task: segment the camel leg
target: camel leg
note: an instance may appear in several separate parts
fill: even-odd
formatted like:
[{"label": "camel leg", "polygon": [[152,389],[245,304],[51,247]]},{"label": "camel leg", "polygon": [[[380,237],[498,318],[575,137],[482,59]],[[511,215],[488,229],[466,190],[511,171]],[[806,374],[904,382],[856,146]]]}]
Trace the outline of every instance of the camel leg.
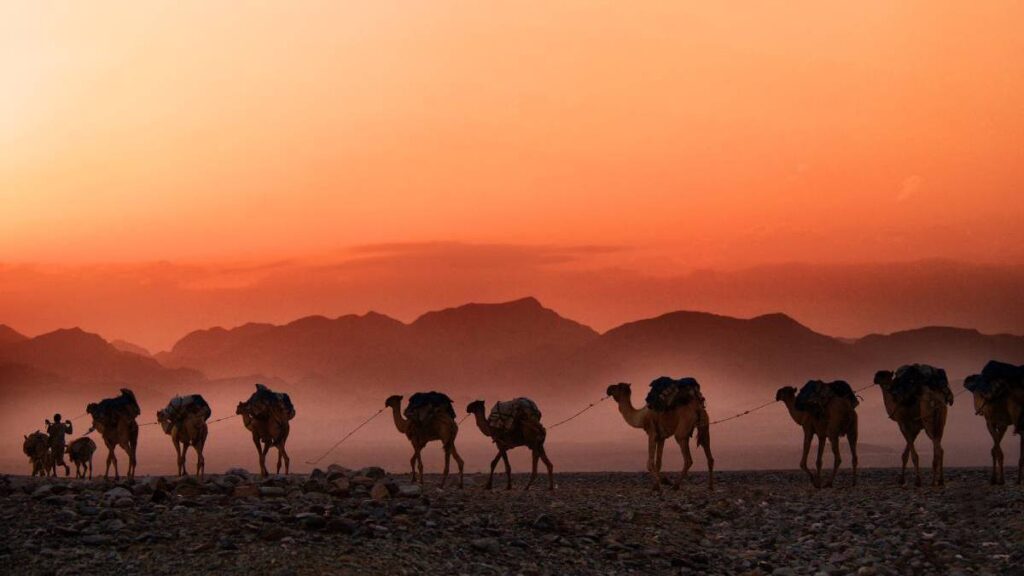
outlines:
[{"label": "camel leg", "polygon": [[493,486],[493,478],[495,470],[497,466],[501,459],[501,452],[499,452],[492,461],[490,467],[490,473],[486,485],[484,489],[491,490]]},{"label": "camel leg", "polygon": [[416,461],[416,456],[415,452],[410,459],[411,473],[411,482],[416,484],[417,478],[416,465],[417,459]]},{"label": "camel leg", "polygon": [[206,441],[202,440],[194,446],[197,454],[197,471],[196,475],[198,480],[203,481],[205,470],[205,460],[203,452],[205,443]]},{"label": "camel leg", "polygon": [[261,476],[265,478],[270,474],[266,467],[266,457],[272,445],[268,442],[263,442],[260,451],[260,460]]},{"label": "camel leg", "polygon": [[819,434],[817,437],[817,447],[816,470],[815,486],[819,488],[821,487],[821,480],[822,476],[821,472],[823,464],[823,459],[825,444],[825,440],[824,436]]},{"label": "camel leg", "polygon": [[933,473],[932,486],[944,486],[944,450],[941,444],[941,436],[933,438]]},{"label": "camel leg", "polygon": [[689,437],[677,434],[676,438],[681,450],[684,462],[678,482],[675,486],[676,490],[682,486],[693,463],[693,459],[689,443]]},{"label": "camel leg", "polygon": [[258,460],[261,474],[261,477],[267,477],[267,471],[265,467],[265,459],[263,451],[262,444],[258,436],[254,432],[253,437],[253,441],[257,451]]},{"label": "camel leg", "polygon": [[991,449],[992,461],[992,474],[990,480],[991,485],[997,485],[1003,483],[1003,452],[1001,448],[1001,441],[1005,432],[1005,428],[989,424],[988,428],[993,440],[993,448]]},{"label": "camel leg", "polygon": [[138,430],[136,427],[133,432],[130,432],[128,446],[129,466],[127,475],[129,479],[134,479],[137,463],[137,450]]},{"label": "camel leg", "polygon": [[829,442],[833,454],[834,464],[831,476],[827,483],[826,487],[832,487],[834,483],[839,468],[841,463],[841,455],[839,445],[839,439],[838,435],[829,436]]},{"label": "camel leg", "polygon": [[857,483],[858,459],[857,452],[857,431],[852,431],[848,433],[848,441],[851,454],[852,478],[852,485],[856,487]]},{"label": "camel leg", "polygon": [[807,462],[810,450],[813,435],[811,431],[805,429],[801,460],[800,463],[800,468],[807,473],[812,482],[815,483],[815,478],[813,474],[809,469]]},{"label": "camel leg", "polygon": [[177,474],[179,477],[183,475],[183,455],[180,443],[177,438],[172,438],[172,442],[176,452]]},{"label": "camel leg", "polygon": [[669,483],[661,474],[663,467],[663,454],[665,442],[665,439],[661,439],[658,443],[656,455],[656,465],[659,475],[659,477],[662,483]]},{"label": "camel leg", "polygon": [[283,462],[285,471],[285,475],[289,475],[290,465],[290,457],[288,456],[284,443],[277,445],[278,457],[276,474],[280,474],[281,467]]},{"label": "camel leg", "polygon": [[451,449],[450,445],[444,445],[444,456],[445,460],[442,478],[440,486],[443,489],[446,483],[447,478],[449,474],[450,467],[451,453]]},{"label": "camel leg", "polygon": [[422,457],[422,445],[416,449],[416,455],[418,474],[420,484],[423,485],[424,483],[424,469]]},{"label": "camel leg", "polygon": [[657,439],[653,434],[649,436],[648,457],[648,464],[647,466],[653,482],[655,491],[660,491],[660,483],[661,485],[660,472],[656,467]]},{"label": "camel leg", "polygon": [[711,451],[710,441],[706,434],[704,442],[701,443],[705,454],[708,471],[708,486],[709,490],[714,490],[714,458]]},{"label": "camel leg", "polygon": [[919,487],[922,485],[922,481],[920,473],[919,462],[919,457],[913,442],[911,442],[910,446],[910,453],[912,462],[914,467],[915,475],[915,486]]},{"label": "camel leg", "polygon": [[[553,477],[553,466],[551,462],[546,454],[546,452],[542,446],[539,454],[541,459],[544,463],[546,467],[548,472],[549,486],[549,490],[553,491],[555,487]],[[1024,444],[1022,444],[1022,453],[1024,453]]]},{"label": "camel leg", "polygon": [[459,454],[453,442],[452,447],[452,456],[455,460],[458,468],[459,476],[459,487],[461,490],[464,486],[464,461]]},{"label": "camel leg", "polygon": [[506,490],[511,490],[512,488],[511,466],[508,458],[506,449],[501,451],[503,462],[504,462],[507,481],[507,485]]},{"label": "camel leg", "polygon": [[1020,452],[1018,466],[1018,476],[1017,481],[1018,485],[1024,484],[1024,436],[1022,436],[1020,447]]},{"label": "camel leg", "polygon": [[537,473],[539,457],[539,453],[536,449],[531,451],[532,461],[532,466],[531,475],[523,491],[528,491],[532,485],[535,480]]}]

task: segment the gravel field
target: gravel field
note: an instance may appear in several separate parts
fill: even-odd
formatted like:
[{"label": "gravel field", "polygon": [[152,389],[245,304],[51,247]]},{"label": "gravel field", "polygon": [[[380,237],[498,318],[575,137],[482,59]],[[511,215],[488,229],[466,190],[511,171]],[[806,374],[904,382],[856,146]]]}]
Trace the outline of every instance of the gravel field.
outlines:
[{"label": "gravel field", "polygon": [[[260,480],[242,471],[209,477],[205,483],[148,476],[129,483],[0,477],[0,570],[13,574],[174,574],[213,573],[229,575],[376,574],[1016,574],[1024,574],[1024,488],[1016,485],[990,486],[986,469],[949,469],[945,489],[898,487],[895,469],[862,470],[860,485],[851,489],[849,473],[841,474],[834,489],[814,490],[799,472],[722,472],[714,492],[708,492],[703,474],[695,474],[681,491],[652,492],[641,473],[557,474],[557,491],[481,490],[485,475],[467,475],[465,489],[438,490],[439,478],[428,476],[425,490],[409,484],[406,476],[390,477],[377,467],[353,471],[333,466],[325,471]],[[516,474],[515,485],[521,488],[526,478]]]}]

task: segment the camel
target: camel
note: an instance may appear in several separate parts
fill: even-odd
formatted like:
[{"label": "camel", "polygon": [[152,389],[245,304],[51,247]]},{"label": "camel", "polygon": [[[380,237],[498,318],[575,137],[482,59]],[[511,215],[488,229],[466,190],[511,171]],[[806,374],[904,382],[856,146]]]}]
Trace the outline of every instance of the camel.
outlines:
[{"label": "camel", "polygon": [[459,428],[454,418],[455,414],[450,400],[446,395],[434,392],[413,394],[403,416],[401,409],[402,395],[393,395],[386,400],[385,406],[392,409],[395,427],[410,440],[413,448],[413,454],[410,461],[413,482],[424,483],[423,465],[421,452],[428,442],[437,440],[441,442],[445,453],[445,463],[440,488],[444,488],[449,474],[451,458],[455,459],[459,473],[459,488],[463,487],[464,462],[456,450],[455,441]]},{"label": "camel", "polygon": [[256,384],[256,392],[246,401],[238,404],[236,414],[242,415],[244,427],[250,431],[258,453],[261,476],[265,478],[269,474],[266,465],[266,456],[271,447],[276,447],[278,452],[276,473],[279,474],[283,463],[286,475],[290,471],[290,459],[285,448],[290,431],[290,420],[295,417],[295,410],[287,394],[274,392],[261,384]]},{"label": "camel", "polygon": [[492,409],[490,418],[485,416],[485,405],[483,401],[475,401],[466,406],[467,413],[474,415],[478,427],[485,436],[490,437],[498,448],[498,455],[492,460],[486,489],[492,489],[494,473],[499,460],[504,461],[507,481],[507,489],[512,490],[511,469],[507,454],[509,450],[519,446],[525,446],[532,451],[532,473],[524,490],[529,490],[537,476],[538,460],[542,460],[548,469],[549,490],[554,490],[553,467],[545,452],[544,446],[546,431],[540,420],[540,412],[531,400],[524,398],[518,398],[508,402],[499,402]]},{"label": "camel", "polygon": [[50,448],[49,439],[48,435],[39,431],[24,436],[23,451],[30,461],[32,476],[50,476],[52,470],[52,475],[56,477],[56,469]]},{"label": "camel", "polygon": [[93,455],[97,447],[95,442],[91,439],[87,437],[82,437],[73,441],[67,446],[66,451],[70,459],[75,466],[76,474],[76,478],[86,478],[86,472],[88,472],[88,479],[92,478],[93,467],[92,463]]},{"label": "camel", "polygon": [[[842,381],[827,383],[816,381],[805,383],[805,389],[809,386],[829,386],[825,402],[816,408],[812,405],[807,407],[799,400],[796,388],[791,386],[781,388],[777,391],[776,400],[785,403],[791,417],[803,430],[803,445],[800,468],[807,473],[815,488],[832,487],[841,463],[839,440],[841,436],[846,436],[850,447],[853,478],[852,485],[857,486],[858,457],[857,453],[858,419],[856,411],[857,399],[847,383]],[[826,483],[822,486],[821,475],[826,438],[831,446],[834,460],[832,474]],[[812,441],[816,435],[817,441],[816,473],[812,473],[809,468],[807,462]],[[815,391],[808,388],[808,393]]]},{"label": "camel", "polygon": [[633,407],[631,401],[631,385],[627,383],[619,383],[607,387],[606,394],[614,399],[623,418],[630,427],[643,429],[648,435],[648,456],[647,469],[652,478],[654,491],[660,491],[662,482],[661,472],[664,443],[669,438],[674,436],[680,447],[684,461],[679,480],[673,487],[678,490],[684,481],[693,462],[689,444],[689,439],[696,428],[697,434],[697,445],[703,447],[708,467],[708,489],[714,489],[714,459],[711,452],[708,416],[698,387],[696,398],[686,404],[665,410],[654,410],[648,405],[638,409]]},{"label": "camel", "polygon": [[[1024,387],[1021,380],[1024,373],[1024,367],[1018,367],[991,360],[984,368],[981,374],[973,375],[965,379],[964,385],[973,395],[976,414],[983,416],[986,422],[986,426],[993,440],[992,456],[993,464],[990,483],[994,485],[1005,485],[1004,466],[1004,455],[1000,444],[1007,429],[1013,424],[1015,434],[1020,435],[1024,413]],[[1024,483],[1024,437],[1020,445],[1020,455],[1017,481],[1018,485]]]},{"label": "camel", "polygon": [[104,478],[109,480],[109,470],[112,463],[114,467],[116,480],[120,478],[115,448],[119,446],[127,453],[129,460],[128,470],[126,475],[129,480],[134,479],[137,462],[136,456],[139,428],[135,418],[142,414],[134,394],[130,389],[122,388],[118,397],[104,400],[98,403],[90,403],[85,411],[93,418],[92,430],[99,432],[108,451]]},{"label": "camel", "polygon": [[902,463],[899,485],[905,485],[908,456],[912,460],[915,472],[915,486],[922,486],[919,464],[919,458],[914,443],[922,429],[933,443],[932,486],[944,486],[944,453],[941,443],[947,416],[947,405],[952,405],[953,401],[944,370],[925,365],[914,364],[900,367],[895,373],[885,370],[876,373],[873,382],[881,388],[885,409],[889,418],[897,423],[906,443],[902,456]]},{"label": "camel", "polygon": [[186,396],[177,396],[171,400],[167,407],[157,412],[157,420],[166,434],[170,436],[177,455],[177,467],[179,476],[186,476],[186,457],[189,447],[193,447],[197,455],[197,463],[196,474],[197,479],[202,480],[205,469],[205,461],[203,451],[208,433],[207,421],[212,414],[209,405],[200,394]]}]

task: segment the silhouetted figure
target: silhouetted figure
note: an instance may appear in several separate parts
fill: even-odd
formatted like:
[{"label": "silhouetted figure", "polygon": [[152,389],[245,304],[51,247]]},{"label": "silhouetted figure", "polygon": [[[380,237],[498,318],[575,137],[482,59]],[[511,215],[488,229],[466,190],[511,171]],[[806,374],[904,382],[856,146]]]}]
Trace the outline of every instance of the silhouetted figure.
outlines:
[{"label": "silhouetted figure", "polygon": [[504,461],[508,490],[512,488],[511,469],[507,454],[509,450],[519,446],[526,446],[532,451],[532,473],[525,489],[528,490],[537,476],[538,460],[542,460],[548,469],[549,490],[554,490],[553,467],[545,452],[546,429],[541,422],[541,411],[531,399],[521,397],[508,401],[496,403],[489,415],[485,417],[485,403],[480,400],[471,403],[466,407],[467,412],[475,416],[478,427],[482,433],[492,439],[499,451],[491,463],[486,489],[492,489],[494,472],[499,461]]},{"label": "silhouetted figure", "polygon": [[[792,418],[803,430],[803,446],[800,468],[808,474],[815,487],[832,487],[841,462],[839,439],[845,435],[850,445],[854,486],[856,486],[858,461],[857,453],[858,421],[856,410],[859,401],[848,383],[841,380],[830,382],[814,380],[806,382],[799,392],[791,385],[777,390],[776,400],[785,404]],[[830,443],[834,458],[833,470],[829,479],[823,484],[821,478],[823,455],[826,440]],[[807,462],[812,440],[816,436],[818,440],[816,466],[816,473],[810,472]]]},{"label": "silhouetted figure", "polygon": [[66,435],[73,433],[72,423],[70,421],[62,422],[62,416],[58,413],[53,416],[53,422],[46,420],[46,428],[49,439],[49,447],[53,461],[54,471],[57,466],[62,466],[65,470],[66,476],[70,476],[70,469],[64,460],[64,456],[66,444]]},{"label": "silhouetted figure", "polygon": [[459,469],[459,487],[463,488],[463,476],[464,462],[455,448],[455,439],[458,433],[458,425],[455,421],[455,412],[450,398],[444,394],[435,392],[413,394],[404,412],[404,418],[401,409],[402,396],[396,395],[390,397],[385,401],[385,406],[392,409],[395,425],[399,432],[407,436],[411,443],[414,451],[410,462],[412,470],[412,480],[423,484],[423,466],[421,452],[428,442],[437,440],[442,443],[445,454],[445,464],[441,484],[442,489],[448,478],[450,467],[450,460],[454,458]]},{"label": "silhouetted figure", "polygon": [[93,428],[100,433],[108,451],[104,478],[109,478],[109,469],[112,463],[115,471],[115,479],[119,479],[119,473],[115,450],[116,445],[122,447],[130,459],[126,477],[133,480],[137,463],[136,454],[139,428],[136,419],[142,413],[132,390],[122,388],[118,397],[103,400],[98,403],[92,403],[87,406],[87,413],[93,417]]},{"label": "silhouetted figure", "polygon": [[197,478],[202,479],[205,469],[205,461],[203,452],[208,433],[207,421],[211,415],[211,408],[201,395],[175,396],[165,408],[157,412],[157,419],[165,433],[170,436],[176,451],[178,475],[182,476],[186,475],[186,455],[189,447],[193,447],[197,455]]},{"label": "silhouetted figure", "polygon": [[88,473],[88,479],[92,478],[93,467],[92,460],[97,447],[96,443],[91,439],[87,437],[80,437],[71,442],[68,446],[66,451],[71,461],[75,466],[76,470],[76,478],[85,478]]},{"label": "silhouetted figure", "polygon": [[258,453],[261,475],[265,478],[268,474],[266,466],[266,456],[272,446],[278,449],[277,471],[278,475],[284,462],[285,474],[289,474],[290,460],[285,448],[290,431],[290,421],[297,414],[288,394],[274,392],[262,384],[256,383],[256,390],[247,401],[238,404],[236,413],[242,416],[244,425],[251,433]]}]

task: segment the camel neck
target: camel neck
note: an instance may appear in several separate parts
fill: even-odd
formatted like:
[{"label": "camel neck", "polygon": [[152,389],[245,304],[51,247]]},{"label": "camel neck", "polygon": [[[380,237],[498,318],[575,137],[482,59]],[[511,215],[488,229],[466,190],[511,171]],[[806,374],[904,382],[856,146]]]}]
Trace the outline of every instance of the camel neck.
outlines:
[{"label": "camel neck", "polygon": [[636,428],[642,428],[644,417],[647,412],[647,408],[637,409],[632,406],[631,398],[625,397],[626,398],[616,399],[620,413],[629,425]]},{"label": "camel neck", "polygon": [[802,426],[804,423],[806,418],[806,414],[796,408],[794,398],[786,398],[783,400],[791,417],[796,423]]},{"label": "camel neck", "polygon": [[406,433],[408,429],[408,421],[403,418],[400,411],[400,406],[396,404],[392,406],[392,410],[394,422],[398,431],[402,433]]},{"label": "camel neck", "polygon": [[492,431],[490,427],[489,423],[484,414],[483,410],[479,410],[474,412],[475,421],[479,429],[484,435],[489,437],[492,436]]}]

